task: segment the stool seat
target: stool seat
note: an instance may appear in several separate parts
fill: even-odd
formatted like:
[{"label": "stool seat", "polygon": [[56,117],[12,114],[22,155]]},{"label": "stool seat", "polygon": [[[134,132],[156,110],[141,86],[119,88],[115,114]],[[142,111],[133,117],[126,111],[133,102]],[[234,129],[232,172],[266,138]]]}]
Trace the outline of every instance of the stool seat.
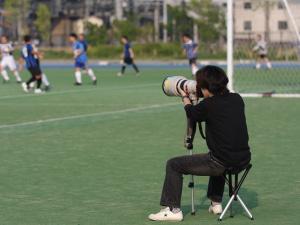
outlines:
[{"label": "stool seat", "polygon": [[[230,217],[233,217],[232,206],[233,201],[238,201],[241,205],[251,220],[253,220],[254,219],[251,213],[247,207],[238,194],[239,191],[248,173],[252,167],[252,163],[249,163],[244,166],[238,167],[229,167],[225,169],[223,176],[225,180],[225,181],[228,185],[229,189],[229,196],[230,198],[226,206],[223,211],[218,220],[221,221],[225,215],[228,210],[229,208],[230,210]],[[243,170],[244,172],[239,180],[238,176]],[[232,179],[233,181],[232,176],[234,176],[234,185],[232,181]]]},{"label": "stool seat", "polygon": [[238,174],[244,170],[249,168],[249,170],[252,166],[252,164],[250,163],[243,166],[239,167],[228,167],[225,169],[225,173]]}]

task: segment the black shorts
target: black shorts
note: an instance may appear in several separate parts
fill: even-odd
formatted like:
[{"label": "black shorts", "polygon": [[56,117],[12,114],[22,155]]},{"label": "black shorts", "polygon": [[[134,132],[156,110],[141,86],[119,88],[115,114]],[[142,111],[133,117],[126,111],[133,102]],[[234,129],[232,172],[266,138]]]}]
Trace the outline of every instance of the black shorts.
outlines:
[{"label": "black shorts", "polygon": [[198,63],[197,62],[197,58],[191,58],[190,60],[189,58],[189,63],[190,65]]},{"label": "black shorts", "polygon": [[36,77],[37,76],[42,75],[42,72],[39,66],[38,67],[34,67],[28,68],[28,71],[31,73],[32,77]]},{"label": "black shorts", "polygon": [[134,62],[134,60],[130,57],[125,57],[123,60],[125,61],[123,62],[129,65],[133,64]]},{"label": "black shorts", "polygon": [[267,55],[265,54],[261,54],[258,56],[262,59],[267,58]]}]

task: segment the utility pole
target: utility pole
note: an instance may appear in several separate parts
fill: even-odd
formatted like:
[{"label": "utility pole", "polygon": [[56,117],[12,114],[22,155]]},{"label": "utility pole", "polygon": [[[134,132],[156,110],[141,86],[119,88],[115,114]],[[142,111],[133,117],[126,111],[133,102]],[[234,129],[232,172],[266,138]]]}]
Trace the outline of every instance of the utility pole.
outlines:
[{"label": "utility pole", "polygon": [[168,39],[167,29],[168,19],[167,3],[167,0],[163,0],[163,42],[166,43],[167,43]]},{"label": "utility pole", "polygon": [[155,4],[154,15],[154,27],[155,39],[154,37],[155,42],[158,42],[159,40],[159,18],[160,20],[159,15],[159,3],[158,0]]},{"label": "utility pole", "polygon": [[117,20],[122,20],[123,18],[123,11],[122,4],[122,0],[115,0],[115,16]]},{"label": "utility pole", "polygon": [[268,0],[263,4],[265,4],[264,9],[265,7],[265,39],[268,43],[270,40],[270,1]]}]

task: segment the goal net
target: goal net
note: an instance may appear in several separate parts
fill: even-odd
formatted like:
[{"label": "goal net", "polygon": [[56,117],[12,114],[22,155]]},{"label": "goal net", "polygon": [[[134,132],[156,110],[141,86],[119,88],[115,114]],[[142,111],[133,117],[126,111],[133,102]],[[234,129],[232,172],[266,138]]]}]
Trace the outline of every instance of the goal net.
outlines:
[{"label": "goal net", "polygon": [[227,0],[227,12],[227,37],[228,41],[227,52],[228,74],[231,79],[230,85],[233,90],[247,96],[261,96],[294,97],[300,97],[300,37],[299,33],[300,21],[300,1],[294,0]]}]

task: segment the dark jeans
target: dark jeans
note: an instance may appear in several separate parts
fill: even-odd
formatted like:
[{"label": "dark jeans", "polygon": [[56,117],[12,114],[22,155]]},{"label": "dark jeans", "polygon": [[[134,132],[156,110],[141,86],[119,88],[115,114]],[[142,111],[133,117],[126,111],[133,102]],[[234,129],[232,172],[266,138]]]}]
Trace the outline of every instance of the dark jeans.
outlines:
[{"label": "dark jeans", "polygon": [[163,206],[168,206],[174,208],[180,208],[181,202],[182,189],[183,179],[183,175],[188,175],[188,174],[200,176],[210,176],[207,193],[207,197],[213,201],[217,202],[221,202],[223,196],[225,181],[222,175],[226,169],[222,165],[211,159],[211,157],[209,153],[205,154],[200,154],[189,156],[183,156],[170,159],[167,163],[166,168],[166,174],[163,188],[161,196],[161,200],[160,204]]}]

